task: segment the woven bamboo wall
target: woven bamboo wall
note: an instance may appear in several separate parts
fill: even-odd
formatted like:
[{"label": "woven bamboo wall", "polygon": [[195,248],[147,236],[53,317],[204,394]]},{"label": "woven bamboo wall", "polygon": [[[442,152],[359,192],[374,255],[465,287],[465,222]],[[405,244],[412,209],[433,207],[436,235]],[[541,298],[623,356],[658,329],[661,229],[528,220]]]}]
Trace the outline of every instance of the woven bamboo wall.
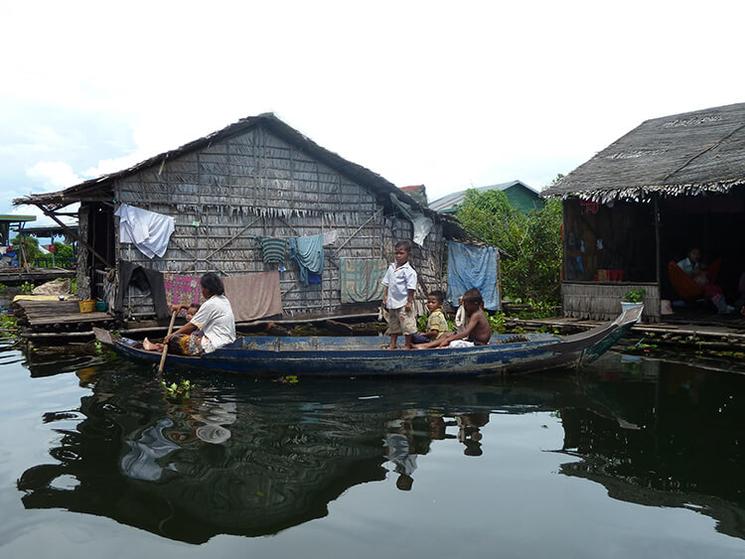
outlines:
[{"label": "woven bamboo wall", "polygon": [[[115,200],[176,217],[176,228],[164,257],[149,260],[133,246],[119,243],[117,226],[117,257],[165,272],[196,273],[215,271],[225,274],[264,271],[273,267],[263,263],[257,237],[287,237],[317,234],[332,230],[339,232],[336,244],[325,248],[325,267],[321,285],[305,287],[298,280],[294,264],[287,264],[288,270],[280,276],[285,314],[321,315],[341,313],[338,257],[381,258],[391,261],[394,240],[413,237],[411,223],[383,210],[387,194],[380,196],[312,158],[258,126],[244,134],[227,139],[201,150],[183,155],[164,164],[118,180],[114,186]],[[428,289],[443,288],[442,227],[437,223],[422,249],[415,248],[413,262]],[[125,299],[126,313],[135,316],[152,315],[153,307],[150,298],[130,289]]]},{"label": "woven bamboo wall", "polygon": [[641,283],[637,284],[621,283],[577,283],[563,282],[562,287],[562,294],[563,308],[565,316],[574,318],[606,321],[615,319],[621,312],[620,302],[627,291],[642,287],[645,291],[643,318],[646,322],[658,322],[660,318],[660,298],[659,285],[652,283]]}]

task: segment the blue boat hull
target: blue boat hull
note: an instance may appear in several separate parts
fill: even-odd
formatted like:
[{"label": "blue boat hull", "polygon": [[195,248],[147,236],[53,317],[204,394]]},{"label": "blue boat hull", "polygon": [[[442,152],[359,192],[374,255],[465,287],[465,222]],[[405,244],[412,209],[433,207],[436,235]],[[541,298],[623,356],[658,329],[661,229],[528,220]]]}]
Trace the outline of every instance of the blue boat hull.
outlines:
[{"label": "blue boat hull", "polygon": [[[616,321],[583,333],[564,337],[548,334],[530,334],[518,337],[506,335],[494,336],[489,345],[467,348],[449,348],[407,351],[403,350],[391,351],[384,349],[385,339],[380,337],[244,337],[210,354],[197,357],[168,355],[167,368],[181,367],[219,371],[253,376],[348,377],[416,377],[429,376],[452,377],[475,377],[515,373],[528,373],[545,370],[581,366],[597,358],[614,344],[638,321],[641,309],[633,309],[623,313]],[[160,359],[160,353],[143,350],[138,342],[127,338],[114,338],[96,334],[99,338],[124,356],[146,362],[157,363]]]}]

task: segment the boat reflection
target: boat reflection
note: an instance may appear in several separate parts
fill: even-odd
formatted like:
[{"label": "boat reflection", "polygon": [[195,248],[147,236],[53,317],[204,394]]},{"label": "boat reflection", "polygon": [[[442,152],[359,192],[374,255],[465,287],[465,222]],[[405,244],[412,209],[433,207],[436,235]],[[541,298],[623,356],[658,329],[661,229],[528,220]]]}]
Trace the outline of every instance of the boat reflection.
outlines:
[{"label": "boat reflection", "polygon": [[743,387],[743,379],[651,362],[621,364],[616,354],[581,376],[557,376],[505,381],[499,384],[423,382],[319,381],[290,385],[268,382],[244,382],[225,377],[191,379],[198,385],[184,402],[168,402],[148,371],[120,361],[81,370],[76,373],[91,392],[81,399],[80,409],[49,412],[44,417],[62,436],[50,453],[55,461],[34,466],[21,474],[18,484],[26,508],[57,508],[100,515],[176,540],[199,544],[218,534],[267,535],[328,514],[328,504],[354,485],[385,480],[390,475],[400,491],[416,491],[417,457],[428,454],[433,444],[448,440],[461,444],[464,461],[489,453],[483,432],[496,415],[554,411],[564,428],[564,445],[555,451],[572,456],[559,473],[604,484],[612,498],[661,506],[692,506],[717,519],[723,532],[745,539],[744,498],[740,476],[745,461],[740,427],[745,420],[745,406],[738,405],[732,391]]}]

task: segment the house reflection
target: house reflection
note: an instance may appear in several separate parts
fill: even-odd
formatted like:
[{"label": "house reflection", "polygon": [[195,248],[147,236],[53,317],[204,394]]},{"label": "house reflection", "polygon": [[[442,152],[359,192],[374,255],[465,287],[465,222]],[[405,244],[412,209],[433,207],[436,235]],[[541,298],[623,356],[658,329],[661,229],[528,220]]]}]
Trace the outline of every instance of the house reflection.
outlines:
[{"label": "house reflection", "polygon": [[711,375],[683,367],[665,368],[650,361],[632,366],[606,361],[589,375],[506,381],[502,384],[320,381],[299,386],[235,381],[222,378],[198,380],[189,400],[168,402],[157,383],[139,369],[120,364],[115,372],[98,366],[77,371],[81,382],[90,389],[78,409],[47,412],[43,421],[54,425],[61,437],[49,451],[54,460],[25,470],[17,482],[26,508],[59,508],[103,516],[176,540],[199,544],[218,534],[265,536],[328,514],[328,504],[354,485],[392,478],[400,491],[414,491],[422,457],[436,444],[460,444],[464,460],[476,460],[490,452],[483,433],[494,413],[520,414],[550,411],[559,417],[565,431],[561,452],[572,458],[562,465],[559,473],[603,484],[612,498],[655,506],[692,506],[718,520],[720,531],[745,539],[745,497],[740,473],[745,459],[740,425],[745,424],[745,406],[731,397],[741,385],[731,376]]},{"label": "house reflection", "polygon": [[[717,520],[717,530],[731,536],[745,538],[745,485],[741,482],[745,460],[745,438],[741,427],[745,422],[745,408],[742,404],[742,381],[737,376],[661,362],[647,362],[631,378],[611,375],[583,387],[594,406],[568,406],[561,409],[561,419],[565,433],[563,452],[578,458],[561,466],[561,474],[587,479],[605,486],[611,498],[648,506],[687,507]],[[657,368],[650,383],[649,370]]]}]

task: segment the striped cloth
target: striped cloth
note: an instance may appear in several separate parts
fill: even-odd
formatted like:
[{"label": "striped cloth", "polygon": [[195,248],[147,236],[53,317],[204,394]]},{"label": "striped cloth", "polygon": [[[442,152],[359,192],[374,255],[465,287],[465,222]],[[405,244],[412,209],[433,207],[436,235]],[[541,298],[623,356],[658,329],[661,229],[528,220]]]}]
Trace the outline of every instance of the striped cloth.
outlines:
[{"label": "striped cloth", "polygon": [[260,238],[260,242],[262,251],[262,256],[264,263],[268,263],[285,264],[287,244],[286,239],[265,237],[266,238]]}]

